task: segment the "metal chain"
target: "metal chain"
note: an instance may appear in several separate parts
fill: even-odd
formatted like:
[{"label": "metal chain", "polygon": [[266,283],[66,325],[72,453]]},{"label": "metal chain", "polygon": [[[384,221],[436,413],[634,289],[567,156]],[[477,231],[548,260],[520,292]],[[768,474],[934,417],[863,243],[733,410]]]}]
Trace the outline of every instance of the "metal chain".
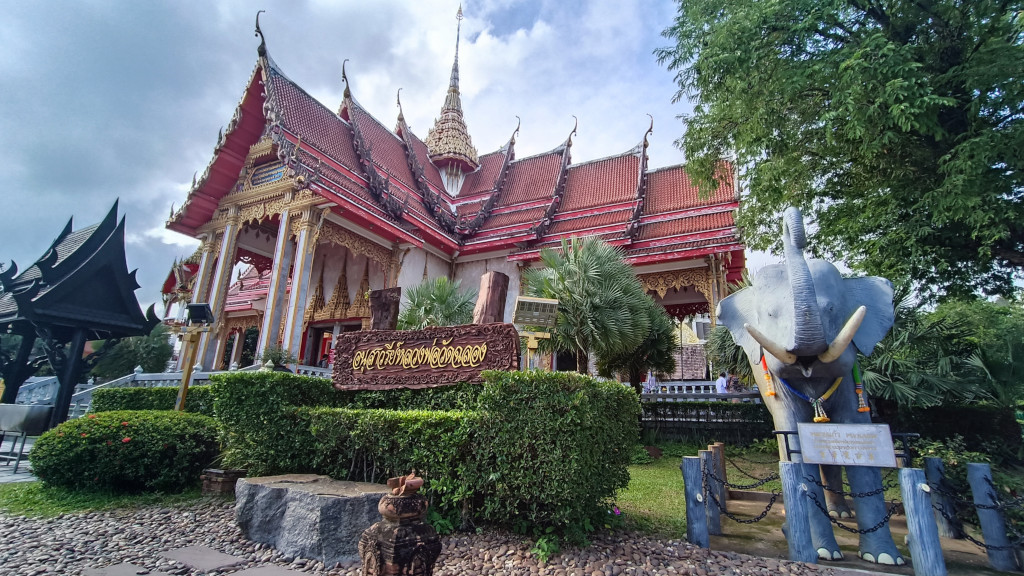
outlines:
[{"label": "metal chain", "polygon": [[834,524],[838,527],[848,532],[861,535],[871,533],[877,531],[888,523],[892,515],[898,510],[899,506],[895,500],[890,502],[891,505],[883,519],[873,527],[865,529],[861,529],[853,528],[842,523],[830,516],[828,511],[821,503],[813,492],[808,492],[808,497],[823,514]]},{"label": "metal chain", "polygon": [[[1015,549],[1024,542],[1024,537],[1020,537],[1015,541],[1007,545],[1000,546],[987,544],[972,537],[966,531],[962,531],[963,537],[969,541],[987,550],[999,551],[1003,551]],[[965,521],[958,517],[951,517],[941,506],[937,506],[933,504],[933,508],[941,514],[943,518],[950,522],[955,522],[959,521],[976,527],[979,525]]]},{"label": "metal chain", "polygon": [[824,490],[832,493],[846,497],[848,496],[856,499],[861,498],[865,498],[882,494],[888,489],[896,487],[896,484],[884,485],[878,489],[872,491],[859,493],[846,492],[839,490],[835,490],[822,482],[811,476],[805,474],[804,479],[813,483]]},{"label": "metal chain", "polygon": [[725,510],[709,484],[708,480],[709,476],[717,482],[720,482],[706,467],[700,470],[700,483],[701,487],[725,518],[740,524],[753,524],[757,522],[761,522],[768,514],[768,512],[775,503],[775,499],[779,496],[778,492],[772,492],[768,504],[760,514],[754,518],[746,519],[740,518]]},{"label": "metal chain", "polygon": [[[753,475],[745,471],[741,468],[733,461],[727,457],[725,459],[726,463],[732,466],[739,472],[745,476],[752,479],[757,480],[761,480],[761,478]],[[778,474],[773,474],[774,478],[778,478]]]},{"label": "metal chain", "polygon": [[779,474],[774,473],[764,478],[757,479],[756,477],[751,476],[759,481],[749,485],[739,485],[730,483],[719,478],[710,471],[706,471],[706,475],[710,477],[714,481],[729,488],[740,490],[749,490],[758,487],[771,481],[779,479]]}]

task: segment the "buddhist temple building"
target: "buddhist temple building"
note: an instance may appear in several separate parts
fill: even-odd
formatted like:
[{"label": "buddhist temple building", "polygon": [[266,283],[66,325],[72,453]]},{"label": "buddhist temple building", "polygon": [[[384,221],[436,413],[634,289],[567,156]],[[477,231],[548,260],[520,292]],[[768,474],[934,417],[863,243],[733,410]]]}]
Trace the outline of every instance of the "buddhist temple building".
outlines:
[{"label": "buddhist temple building", "polygon": [[[194,180],[185,202],[169,216],[167,228],[201,240],[199,251],[177,264],[164,289],[166,302],[209,302],[217,322],[201,341],[199,355],[204,369],[220,369],[228,346],[251,325],[260,328],[258,350],[277,345],[290,351],[303,364],[315,364],[338,333],[369,326],[368,291],[394,287],[408,288],[442,275],[475,290],[486,271],[499,271],[510,277],[504,320],[511,320],[523,268],[539,265],[539,251],[574,236],[595,236],[621,248],[652,297],[678,318],[711,311],[729,283],[738,281],[744,267],[744,247],[733,219],[739,198],[731,165],[723,164],[726,182],[711,197],[701,198],[682,165],[651,169],[647,160],[649,126],[638,126],[636,141],[623,143],[624,153],[575,163],[571,155],[575,128],[547,152],[526,157],[516,156],[517,126],[496,150],[478,154],[461,103],[457,40],[449,87],[434,125],[423,138],[408,128],[399,103],[396,120],[384,122],[361,106],[343,68],[344,94],[336,110],[327,108],[292,81],[272,59],[256,22],[260,41],[256,65],[235,112],[219,136],[207,168]],[[254,266],[237,287],[233,272],[240,261]]]}]

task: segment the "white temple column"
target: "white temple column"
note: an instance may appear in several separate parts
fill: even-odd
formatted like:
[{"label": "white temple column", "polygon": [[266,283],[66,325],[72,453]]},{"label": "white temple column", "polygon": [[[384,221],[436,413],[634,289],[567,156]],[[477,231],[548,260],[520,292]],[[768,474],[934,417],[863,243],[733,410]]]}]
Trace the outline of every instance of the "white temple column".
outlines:
[{"label": "white temple column", "polygon": [[232,365],[240,367],[241,356],[243,351],[245,337],[247,330],[245,329],[235,330],[235,335],[228,369],[230,369]]},{"label": "white temple column", "polygon": [[[234,268],[239,227],[239,216],[237,206],[232,206],[229,210],[228,218],[221,243],[220,251],[211,286],[208,302],[215,318],[215,325],[219,325],[224,322],[223,314],[224,306],[231,276]],[[213,341],[217,339],[219,331],[213,329],[202,334],[199,345],[199,361],[205,369],[211,369],[214,365],[214,356],[217,346],[211,345]]]},{"label": "white temple column", "polygon": [[[201,236],[201,255],[198,269],[193,282],[193,290],[189,303],[204,302],[209,287],[212,265],[216,257],[217,246],[215,233],[209,233]],[[182,364],[185,356],[184,346],[182,346],[177,359],[176,370],[181,372],[184,368]],[[182,305],[178,315],[183,325],[187,321],[187,307]]]},{"label": "white temple column", "polygon": [[290,230],[289,209],[285,208],[281,213],[274,254],[272,274],[267,296],[266,307],[257,344],[257,356],[261,355],[266,348],[279,346],[278,336],[285,307],[289,273],[293,263],[295,249],[290,237]]},{"label": "white temple column", "polygon": [[286,320],[282,347],[298,359],[302,342],[302,332],[312,269],[314,245],[313,239],[320,209],[310,207],[303,210],[296,235],[295,252],[291,288],[288,301]]}]

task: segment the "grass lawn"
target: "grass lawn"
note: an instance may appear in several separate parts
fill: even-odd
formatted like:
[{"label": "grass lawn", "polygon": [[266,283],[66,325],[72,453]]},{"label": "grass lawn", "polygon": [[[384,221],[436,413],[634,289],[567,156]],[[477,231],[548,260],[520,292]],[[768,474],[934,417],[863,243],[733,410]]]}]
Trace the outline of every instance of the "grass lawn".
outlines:
[{"label": "grass lawn", "polygon": [[674,538],[685,537],[686,524],[685,519],[685,498],[681,472],[679,468],[680,459],[667,455],[649,464],[630,466],[630,482],[627,488],[619,493],[615,503],[625,514],[628,528],[647,533],[662,535]]},{"label": "grass lawn", "polygon": [[148,493],[144,494],[115,494],[107,492],[75,492],[61,488],[45,486],[40,482],[20,482],[14,483],[0,484],[0,511],[7,514],[43,517],[51,517],[66,513],[73,513],[122,508],[131,508],[152,505],[173,505],[198,499],[201,495],[198,487],[183,493],[177,494]]}]

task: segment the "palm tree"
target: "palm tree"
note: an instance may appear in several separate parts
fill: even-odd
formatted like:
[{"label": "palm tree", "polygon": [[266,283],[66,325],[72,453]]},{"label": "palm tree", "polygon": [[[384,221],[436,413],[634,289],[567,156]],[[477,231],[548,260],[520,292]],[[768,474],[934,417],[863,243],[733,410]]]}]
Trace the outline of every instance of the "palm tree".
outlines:
[{"label": "palm tree", "polygon": [[1024,396],[1024,342],[1014,341],[1011,335],[1006,335],[1006,348],[1001,350],[982,348],[967,359],[967,365],[972,368],[994,404],[1006,408],[1016,408],[1018,403]]},{"label": "palm tree", "polygon": [[596,238],[562,240],[561,250],[543,249],[539,257],[546,268],[526,270],[524,276],[528,286],[528,295],[559,300],[559,312],[551,338],[544,345],[559,351],[573,351],[577,359],[577,371],[588,374],[589,355],[593,352],[599,357],[607,357],[632,351],[643,342],[650,330],[650,318],[646,309],[649,299],[632,269],[624,260],[622,251]]},{"label": "palm tree", "polygon": [[943,317],[922,312],[914,301],[910,289],[900,286],[894,294],[895,322],[889,332],[876,346],[871,356],[859,358],[863,374],[865,388],[870,395],[892,401],[902,407],[928,407],[950,402],[970,400],[985,394],[979,387],[969,385],[961,378],[963,361],[957,353],[955,343],[965,339],[966,324],[963,319],[951,316]]},{"label": "palm tree", "polygon": [[711,332],[705,345],[705,350],[716,373],[727,372],[736,375],[743,382],[749,386],[755,383],[751,367],[745,352],[740,346],[736,344],[728,328],[718,325]]},{"label": "palm tree", "polygon": [[625,353],[599,357],[597,362],[598,372],[601,376],[611,377],[616,373],[625,373],[630,383],[638,394],[642,393],[642,382],[649,369],[656,372],[671,373],[676,369],[676,356],[679,350],[679,336],[675,324],[662,307],[655,303],[650,297],[646,296],[648,302],[647,311],[650,321],[650,329],[648,335],[638,347]]},{"label": "palm tree", "polygon": [[422,283],[408,290],[398,318],[397,327],[402,330],[417,330],[429,326],[446,326],[468,324],[472,321],[473,310],[476,299],[476,292],[470,290],[460,291],[461,282],[457,280],[453,282],[443,276]]}]

